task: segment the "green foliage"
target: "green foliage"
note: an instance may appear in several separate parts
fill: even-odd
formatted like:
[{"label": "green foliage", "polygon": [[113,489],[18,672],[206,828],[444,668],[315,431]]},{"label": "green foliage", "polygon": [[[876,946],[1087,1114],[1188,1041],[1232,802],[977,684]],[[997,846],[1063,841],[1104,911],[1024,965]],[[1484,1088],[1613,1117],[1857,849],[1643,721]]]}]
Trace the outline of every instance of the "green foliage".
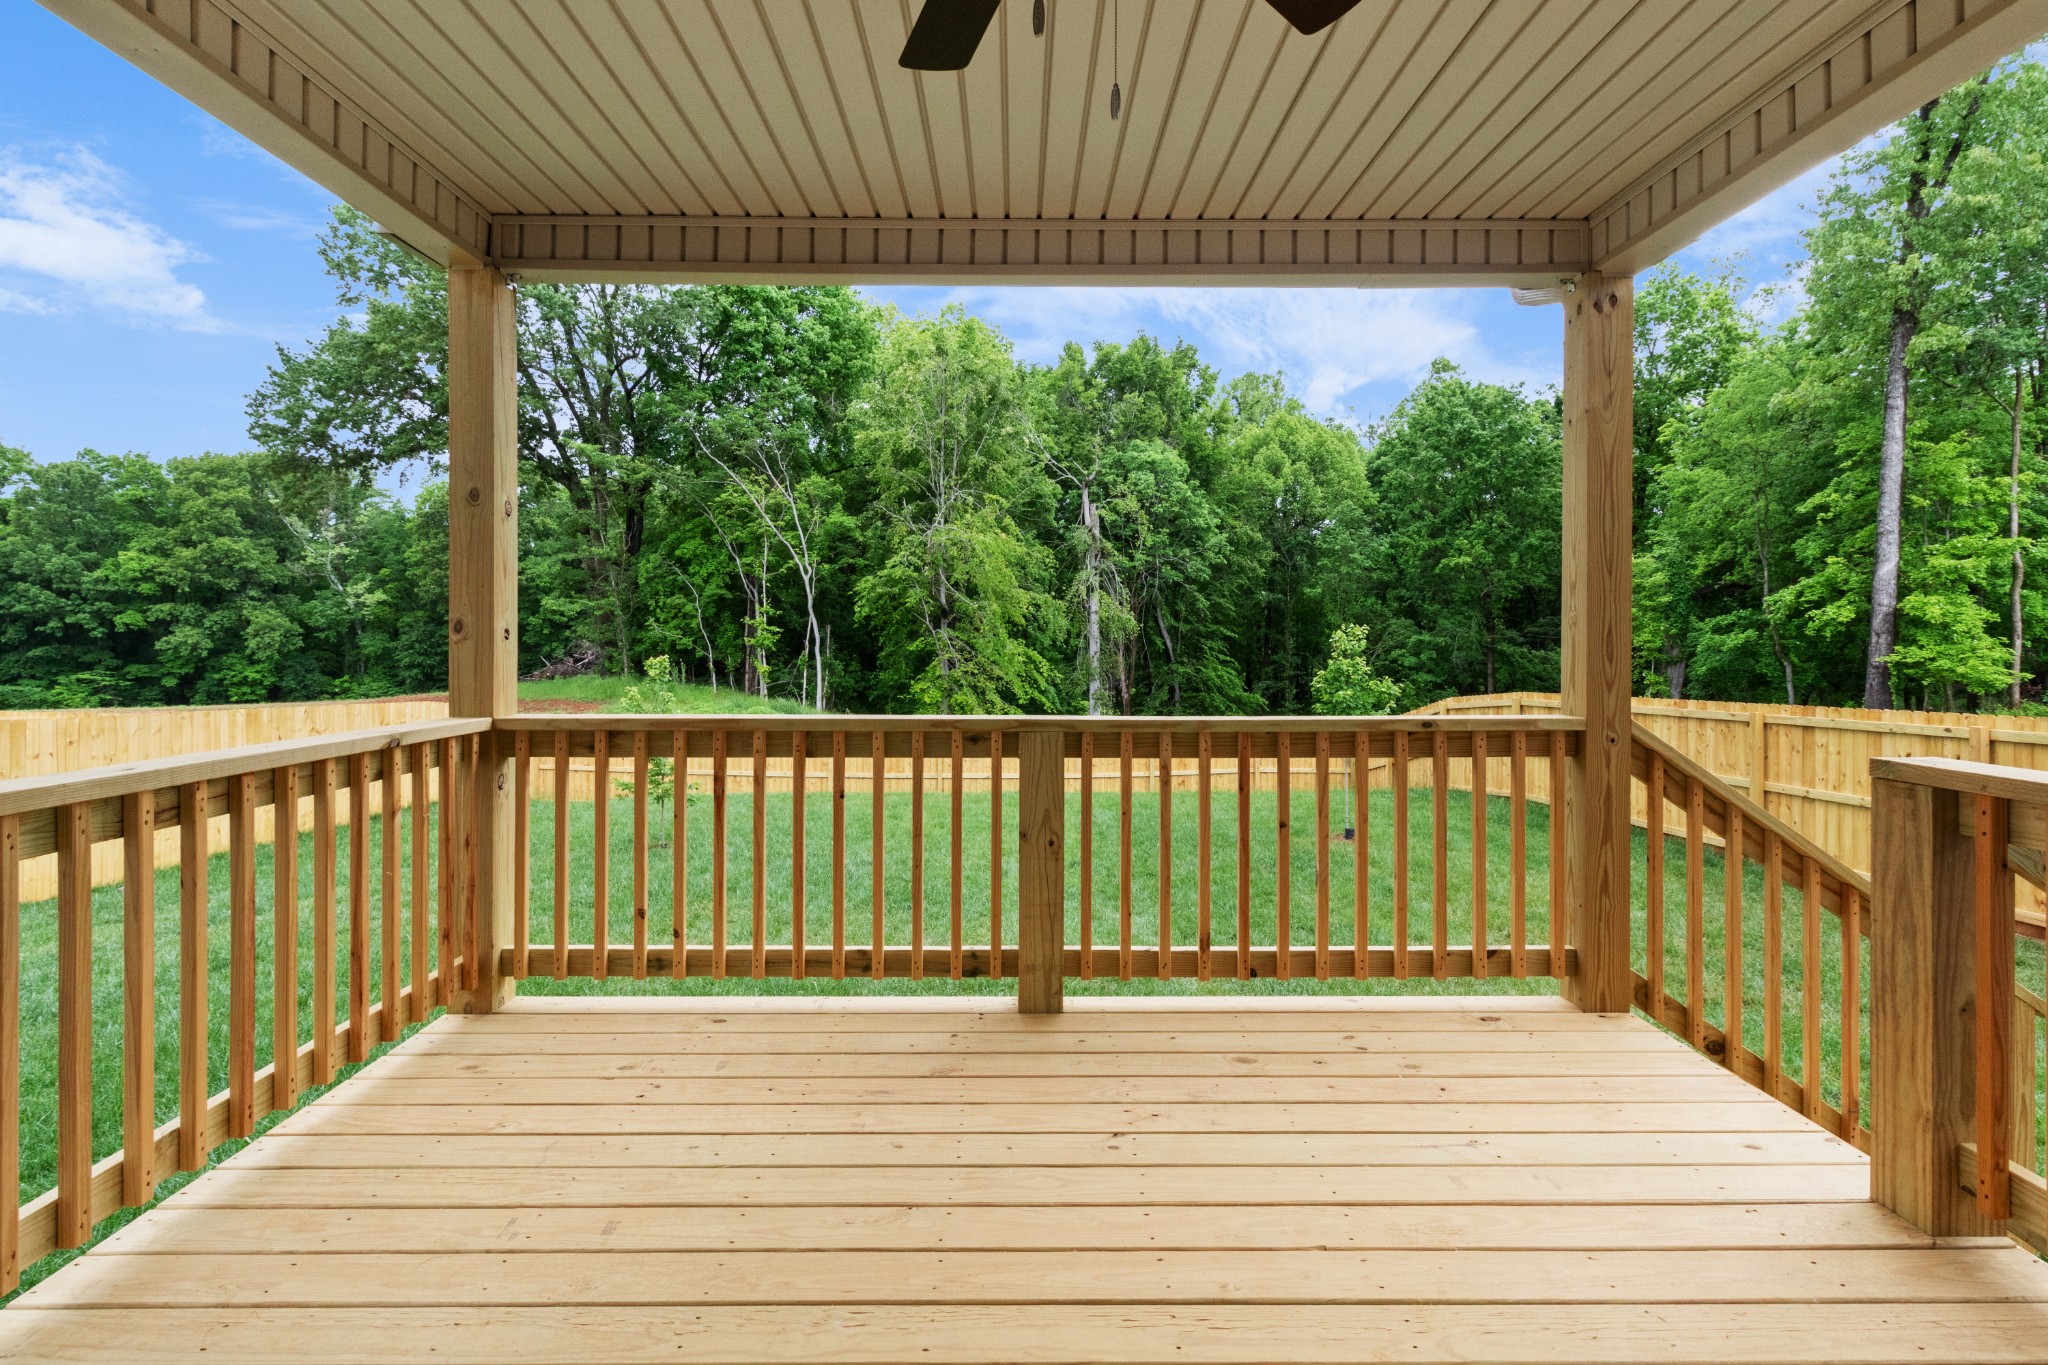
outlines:
[{"label": "green foliage", "polygon": [[1360,625],[1339,626],[1330,637],[1327,663],[1315,672],[1311,680],[1311,692],[1317,714],[1350,716],[1388,714],[1397,708],[1402,689],[1398,682],[1379,673],[1373,666],[1367,626]]}]

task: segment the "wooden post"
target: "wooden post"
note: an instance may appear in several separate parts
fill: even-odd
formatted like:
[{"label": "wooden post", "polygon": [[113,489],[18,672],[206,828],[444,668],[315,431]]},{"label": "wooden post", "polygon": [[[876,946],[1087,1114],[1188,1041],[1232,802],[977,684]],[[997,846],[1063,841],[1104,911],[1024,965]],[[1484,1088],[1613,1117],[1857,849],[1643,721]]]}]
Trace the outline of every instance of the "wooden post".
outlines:
[{"label": "wooden post", "polygon": [[1960,1183],[1959,1146],[1974,1139],[1976,1047],[1975,994],[1974,850],[1961,828],[1958,793],[1878,776],[1873,782],[1873,903],[1871,917],[1872,1197],[1920,1228],[1937,1236],[1985,1235],[1998,1230]]},{"label": "wooden post", "polygon": [[1021,1013],[1059,1013],[1063,1007],[1064,931],[1065,736],[1057,731],[1024,732],[1019,741],[1018,884],[1018,1007]]},{"label": "wooden post", "polygon": [[[501,273],[494,268],[463,264],[449,270],[449,483],[450,541],[449,692],[451,717],[498,717],[516,714],[517,602],[517,421],[514,294]],[[500,949],[513,944],[514,885],[513,745],[508,735],[483,734],[479,759],[473,766],[468,827],[475,841],[477,928],[467,951],[477,960],[470,976],[476,985],[455,999],[456,1008],[465,1013],[488,1013],[511,997],[514,979],[500,970]]]},{"label": "wooden post", "polygon": [[1633,281],[1588,273],[1565,296],[1563,395],[1563,554],[1561,707],[1586,722],[1578,753],[1566,763],[1564,907],[1569,936],[1577,951],[1577,972],[1563,981],[1565,995],[1588,1012],[1626,1012],[1632,1004],[1630,872],[1632,465]]}]

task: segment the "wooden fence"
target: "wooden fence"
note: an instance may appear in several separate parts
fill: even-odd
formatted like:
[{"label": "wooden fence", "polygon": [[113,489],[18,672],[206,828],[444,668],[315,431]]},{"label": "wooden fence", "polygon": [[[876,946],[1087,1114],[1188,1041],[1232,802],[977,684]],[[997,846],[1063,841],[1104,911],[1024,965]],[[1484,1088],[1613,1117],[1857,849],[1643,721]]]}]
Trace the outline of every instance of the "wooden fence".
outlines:
[{"label": "wooden fence", "polygon": [[[1635,721],[1724,782],[1742,791],[1804,836],[1867,876],[1871,866],[1871,760],[1880,758],[1925,757],[1966,759],[2048,771],[2048,718],[1637,698],[1634,704]],[[1551,714],[1559,708],[1556,694],[1509,693],[1448,699],[1420,709],[1418,714]],[[1644,815],[1639,791],[1636,813],[1639,825]]]},{"label": "wooden fence", "polygon": [[[275,742],[312,739],[409,723],[446,719],[447,703],[440,696],[373,700],[221,706],[0,711],[0,780],[35,777]],[[20,896],[30,902],[57,895],[57,860],[53,854],[22,862]],[[92,849],[92,885],[110,885],[123,879],[122,852],[119,843],[100,844]],[[167,829],[156,840],[156,867],[177,866],[181,852],[177,834]],[[209,852],[218,853],[228,849],[228,822],[223,815],[208,823]],[[256,816],[259,842],[273,840],[272,811],[267,806]],[[301,829],[311,829],[311,809],[302,812]]]}]

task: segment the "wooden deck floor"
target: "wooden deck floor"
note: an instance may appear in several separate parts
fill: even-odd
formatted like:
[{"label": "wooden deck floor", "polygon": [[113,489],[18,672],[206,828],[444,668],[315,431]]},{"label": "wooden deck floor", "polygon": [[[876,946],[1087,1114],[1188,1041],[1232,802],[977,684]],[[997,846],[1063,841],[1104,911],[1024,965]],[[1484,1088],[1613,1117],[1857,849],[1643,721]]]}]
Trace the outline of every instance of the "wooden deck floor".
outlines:
[{"label": "wooden deck floor", "polygon": [[524,1002],[494,1019],[445,1019],[0,1312],[0,1360],[124,1362],[843,1362],[2012,1361],[2048,1359],[2048,1268],[2003,1240],[1935,1245],[1870,1203],[1863,1157],[1638,1020],[1580,1015],[1550,1000],[1080,1003],[1058,1019],[1021,1019],[999,1003]]}]

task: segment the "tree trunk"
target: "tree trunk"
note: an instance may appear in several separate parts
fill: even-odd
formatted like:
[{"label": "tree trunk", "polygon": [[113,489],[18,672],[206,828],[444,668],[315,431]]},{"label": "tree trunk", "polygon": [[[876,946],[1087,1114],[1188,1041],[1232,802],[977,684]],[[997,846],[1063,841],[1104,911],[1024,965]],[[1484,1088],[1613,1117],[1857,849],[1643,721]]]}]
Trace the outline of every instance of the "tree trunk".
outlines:
[{"label": "tree trunk", "polygon": [[1101,569],[1101,532],[1099,515],[1094,507],[1090,490],[1085,485],[1082,489],[1082,522],[1088,541],[1085,575],[1086,617],[1086,642],[1088,662],[1087,710],[1090,716],[1101,714],[1101,642],[1100,619]]},{"label": "tree trunk", "polygon": [[1885,374],[1876,533],[1864,707],[1885,710],[1893,705],[1888,659],[1897,642],[1897,621],[1909,370],[1907,357],[1919,323],[1917,311],[1900,307],[1893,314]]},{"label": "tree trunk", "polygon": [[2024,634],[2022,592],[2025,576],[2024,556],[2019,540],[2021,530],[2020,511],[2020,487],[2025,389],[2024,365],[2016,368],[2011,428],[2011,452],[2009,498],[2009,536],[2013,539],[2010,599],[2012,657],[2012,674],[2008,701],[2016,709],[2022,703],[2023,653]]}]

